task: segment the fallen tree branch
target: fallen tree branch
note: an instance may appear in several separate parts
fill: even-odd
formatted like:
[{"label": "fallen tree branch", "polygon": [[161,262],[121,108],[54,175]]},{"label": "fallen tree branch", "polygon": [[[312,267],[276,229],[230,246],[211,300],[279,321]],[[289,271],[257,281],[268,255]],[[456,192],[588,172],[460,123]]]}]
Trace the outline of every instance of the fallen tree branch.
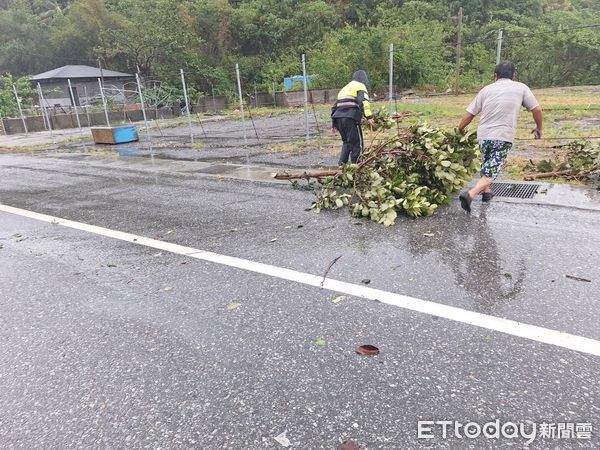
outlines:
[{"label": "fallen tree branch", "polygon": [[531,181],[537,179],[549,178],[566,175],[570,174],[573,171],[569,170],[561,170],[563,171],[558,171],[539,173],[528,173],[523,175],[523,179],[526,181]]},{"label": "fallen tree branch", "polygon": [[286,180],[298,179],[319,178],[325,178],[325,177],[338,175],[341,172],[338,170],[334,170],[332,171],[310,172],[297,173],[293,174],[284,172],[283,173],[279,172],[273,173],[272,172],[271,177],[275,179]]},{"label": "fallen tree branch", "polygon": [[329,272],[332,267],[342,256],[342,255],[339,256],[333,259],[326,269],[325,273],[324,273],[322,282],[321,283],[321,287],[323,287],[324,283]]}]

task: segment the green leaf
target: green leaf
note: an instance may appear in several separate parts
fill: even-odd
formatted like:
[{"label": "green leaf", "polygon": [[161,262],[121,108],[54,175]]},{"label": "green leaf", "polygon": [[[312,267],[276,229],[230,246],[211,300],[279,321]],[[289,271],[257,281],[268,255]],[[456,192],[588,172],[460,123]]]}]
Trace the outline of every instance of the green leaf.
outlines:
[{"label": "green leaf", "polygon": [[314,344],[321,346],[323,346],[327,345],[327,341],[324,339],[322,338],[318,338],[314,340]]},{"label": "green leaf", "polygon": [[332,301],[332,303],[336,304],[341,302],[348,298],[347,297],[347,296],[346,296],[343,295],[335,297]]}]

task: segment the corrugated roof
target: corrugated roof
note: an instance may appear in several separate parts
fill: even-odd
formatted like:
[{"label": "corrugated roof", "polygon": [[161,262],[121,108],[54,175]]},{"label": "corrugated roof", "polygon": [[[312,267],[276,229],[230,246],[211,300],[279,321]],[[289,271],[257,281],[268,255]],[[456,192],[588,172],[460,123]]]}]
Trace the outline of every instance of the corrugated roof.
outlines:
[{"label": "corrugated roof", "polygon": [[[61,79],[94,78],[98,78],[102,76],[99,68],[85,65],[67,65],[62,67],[58,68],[33,76],[32,80],[37,81],[51,79]],[[103,69],[102,74],[103,78],[113,78],[134,77],[134,75],[120,72]]]}]

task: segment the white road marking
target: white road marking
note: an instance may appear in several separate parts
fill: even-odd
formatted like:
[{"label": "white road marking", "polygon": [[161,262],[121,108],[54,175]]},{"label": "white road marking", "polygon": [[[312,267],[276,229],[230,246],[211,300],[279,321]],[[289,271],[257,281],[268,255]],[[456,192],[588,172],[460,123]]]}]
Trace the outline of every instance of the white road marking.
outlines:
[{"label": "white road marking", "polygon": [[349,295],[378,301],[405,309],[523,338],[600,357],[600,341],[512,320],[484,314],[442,304],[328,278],[322,283],[323,275],[315,275],[244,259],[215,253],[101,227],[68,220],[0,204],[0,211],[55,224],[164,251],[282,279]]}]

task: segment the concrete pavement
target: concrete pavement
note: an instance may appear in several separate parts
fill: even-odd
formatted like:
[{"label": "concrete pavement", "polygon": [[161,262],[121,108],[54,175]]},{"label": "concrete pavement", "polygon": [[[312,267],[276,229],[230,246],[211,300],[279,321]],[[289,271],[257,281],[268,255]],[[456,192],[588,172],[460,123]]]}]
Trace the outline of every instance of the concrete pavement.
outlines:
[{"label": "concrete pavement", "polygon": [[[592,424],[592,439],[550,439],[539,436],[529,448],[598,448],[600,390],[598,357],[353,296],[334,304],[335,292],[212,263],[0,212],[0,321],[0,444],[5,447],[38,448],[100,447],[123,448],[283,448],[274,438],[284,433],[294,449],[334,448],[348,438],[367,448],[523,448],[526,438],[476,439],[443,438],[438,429],[433,440],[417,439],[417,420],[494,421]],[[401,219],[393,229],[354,219],[342,212],[308,212],[312,194],[278,184],[208,176],[179,161],[142,159],[120,164],[100,155],[93,163],[78,157],[3,155],[0,203],[7,205],[320,276],[337,256],[327,277],[394,293],[599,340],[598,284],[599,277],[600,211],[494,200],[468,217],[455,204],[426,219]],[[377,345],[382,353],[373,359],[353,353],[359,344]],[[565,275],[589,279],[579,282]]]}]

